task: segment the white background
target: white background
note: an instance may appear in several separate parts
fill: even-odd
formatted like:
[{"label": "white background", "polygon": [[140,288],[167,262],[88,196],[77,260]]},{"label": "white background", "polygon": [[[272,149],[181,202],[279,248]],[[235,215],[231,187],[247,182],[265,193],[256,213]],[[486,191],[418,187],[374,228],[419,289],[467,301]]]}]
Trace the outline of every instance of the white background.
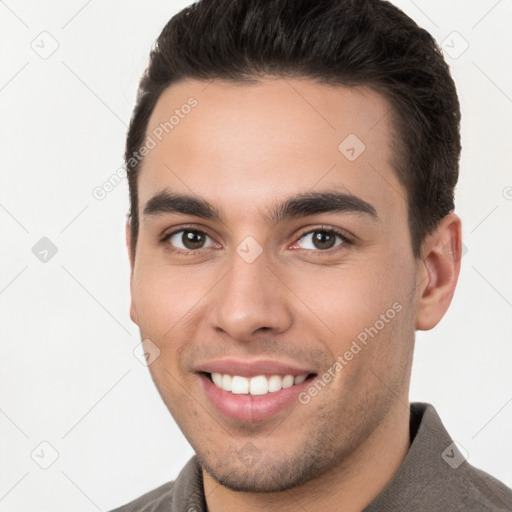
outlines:
[{"label": "white background", "polygon": [[[147,63],[150,48],[170,16],[190,2],[154,0],[150,2],[82,0],[41,2],[0,1],[0,160],[1,164],[0,223],[2,258],[0,269],[1,352],[0,357],[0,511],[5,512],[105,511],[118,506],[174,478],[193,453],[159,397],[146,368],[132,355],[140,334],[129,318],[129,267],[124,245],[124,224],[129,202],[125,179],[100,202],[91,193],[121,167],[126,127],[133,107],[138,80]],[[434,331],[418,333],[410,400],[433,402],[452,437],[469,452],[469,461],[512,486],[512,343],[512,188],[511,162],[512,74],[510,65],[512,4],[511,0],[399,1],[398,5],[445,46],[462,105],[463,150],[456,211],[463,220],[465,253],[458,288],[448,314]],[[31,251],[40,238],[47,237],[59,248],[57,254],[44,264]],[[45,30],[60,46],[45,60],[32,49],[44,36],[46,50],[54,44]],[[42,469],[30,455],[48,462],[52,451],[43,441],[49,443],[60,455],[48,469]],[[464,48],[464,39],[470,47],[457,58],[452,58]]]}]

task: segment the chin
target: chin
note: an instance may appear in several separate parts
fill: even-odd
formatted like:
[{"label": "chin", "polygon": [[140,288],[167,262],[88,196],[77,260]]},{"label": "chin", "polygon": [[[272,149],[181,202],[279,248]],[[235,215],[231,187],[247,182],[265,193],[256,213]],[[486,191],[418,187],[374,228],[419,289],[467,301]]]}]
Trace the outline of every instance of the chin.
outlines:
[{"label": "chin", "polygon": [[[260,493],[282,492],[301,485],[308,481],[320,476],[337,464],[343,456],[330,448],[326,450],[312,450],[312,445],[302,447],[296,454],[274,453],[270,456],[262,456],[256,452],[248,456],[251,452],[252,443],[247,443],[239,452],[233,451],[218,458],[210,450],[207,455],[196,452],[201,467],[216,481],[225,487],[237,492]],[[215,461],[211,461],[212,457],[215,457]]]}]

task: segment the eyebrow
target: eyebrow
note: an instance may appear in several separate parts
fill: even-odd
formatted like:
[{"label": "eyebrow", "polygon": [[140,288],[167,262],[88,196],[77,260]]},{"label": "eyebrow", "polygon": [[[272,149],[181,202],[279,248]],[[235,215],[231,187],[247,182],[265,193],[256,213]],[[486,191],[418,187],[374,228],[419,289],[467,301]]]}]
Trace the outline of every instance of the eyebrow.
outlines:
[{"label": "eyebrow", "polygon": [[[375,221],[379,220],[376,209],[371,204],[352,194],[329,191],[300,193],[292,196],[274,206],[266,213],[264,218],[267,223],[276,224],[285,220],[325,213],[353,213],[366,216]],[[165,190],[160,192],[147,201],[143,211],[144,216],[157,216],[168,213],[194,216],[196,217],[224,222],[218,209],[204,199],[188,195],[172,193]]]}]

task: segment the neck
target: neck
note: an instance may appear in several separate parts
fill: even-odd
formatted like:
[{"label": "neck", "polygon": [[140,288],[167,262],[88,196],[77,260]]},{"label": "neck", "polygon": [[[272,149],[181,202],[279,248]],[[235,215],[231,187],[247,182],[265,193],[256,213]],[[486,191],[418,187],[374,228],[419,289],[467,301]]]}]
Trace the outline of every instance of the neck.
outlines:
[{"label": "neck", "polygon": [[203,469],[203,480],[208,512],[218,512],[228,510],[232,512],[252,512],[302,509],[307,510],[322,510],[328,512],[359,512],[372,502],[391,480],[404,460],[410,445],[409,420],[409,407],[406,401],[396,400],[390,411],[381,423],[359,448],[327,473],[302,485],[285,491],[265,494],[236,492],[220,485]]}]

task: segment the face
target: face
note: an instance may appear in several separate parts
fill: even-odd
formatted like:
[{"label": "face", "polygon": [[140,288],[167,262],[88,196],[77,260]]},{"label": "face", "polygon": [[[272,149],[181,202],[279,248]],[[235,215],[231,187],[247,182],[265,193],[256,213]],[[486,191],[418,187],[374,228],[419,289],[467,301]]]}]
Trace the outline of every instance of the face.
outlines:
[{"label": "face", "polygon": [[392,169],[392,135],[386,99],[368,89],[335,87],[297,79],[266,79],[257,84],[190,81],[172,85],[160,97],[146,131],[155,143],[144,159],[138,181],[140,226],[131,280],[131,317],[156,356],[148,367],[160,395],[208,473],[229,488],[248,491],[278,491],[305,482],[346,461],[366,443],[395,409],[406,404],[418,298],[416,291],[418,272],[407,222],[406,192]]}]

